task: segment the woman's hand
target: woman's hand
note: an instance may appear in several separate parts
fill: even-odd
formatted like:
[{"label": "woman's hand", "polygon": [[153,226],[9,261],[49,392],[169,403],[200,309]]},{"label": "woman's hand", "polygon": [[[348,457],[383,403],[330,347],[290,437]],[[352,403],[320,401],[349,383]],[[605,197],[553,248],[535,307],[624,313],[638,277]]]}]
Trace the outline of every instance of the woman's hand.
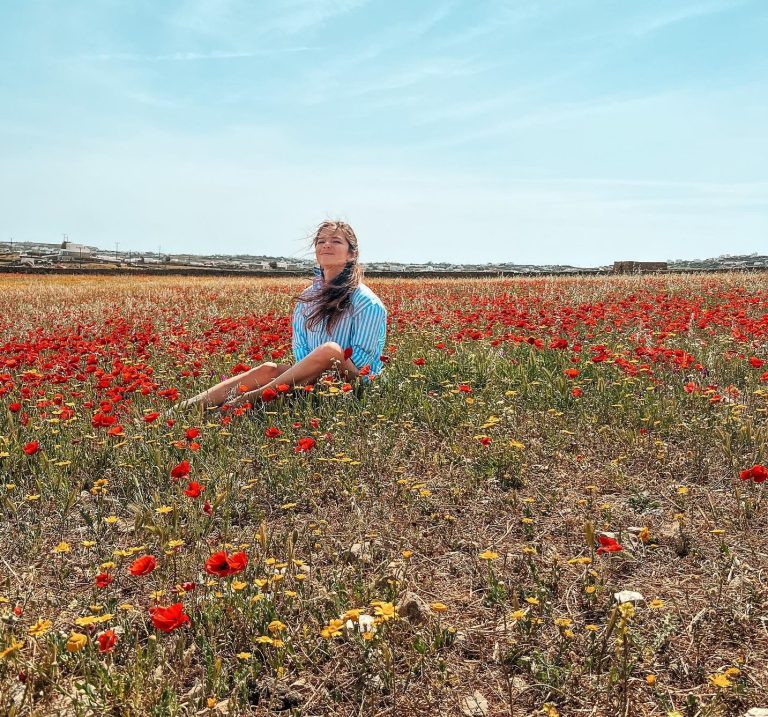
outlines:
[{"label": "woman's hand", "polygon": [[254,390],[241,394],[231,401],[227,402],[226,406],[227,405],[234,409],[239,407],[245,403],[250,401],[252,404],[259,396],[260,390]]}]

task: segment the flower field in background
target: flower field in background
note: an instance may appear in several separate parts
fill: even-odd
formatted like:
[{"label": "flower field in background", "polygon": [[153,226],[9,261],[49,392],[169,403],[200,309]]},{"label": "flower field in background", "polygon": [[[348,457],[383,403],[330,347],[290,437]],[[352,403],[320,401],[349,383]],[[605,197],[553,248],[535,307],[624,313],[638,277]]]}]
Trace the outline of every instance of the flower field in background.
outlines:
[{"label": "flower field in background", "polygon": [[484,280],[369,281],[390,310],[385,370],[366,387],[348,386],[330,375],[310,387],[283,387],[257,407],[164,414],[175,402],[262,361],[290,361],[290,311],[304,281],[215,278],[114,278],[2,276],[0,289],[0,714],[17,715],[524,715],[738,715],[768,703],[768,552],[766,548],[768,449],[768,294],[765,274]]}]

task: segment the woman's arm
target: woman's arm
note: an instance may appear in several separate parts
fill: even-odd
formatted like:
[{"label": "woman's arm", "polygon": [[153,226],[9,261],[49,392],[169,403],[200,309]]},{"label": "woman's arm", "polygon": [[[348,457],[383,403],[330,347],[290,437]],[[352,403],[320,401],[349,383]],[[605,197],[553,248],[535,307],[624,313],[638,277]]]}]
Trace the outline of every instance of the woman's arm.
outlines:
[{"label": "woman's arm", "polygon": [[295,308],[292,321],[292,348],[294,356],[296,362],[303,360],[310,352],[306,333],[305,318],[303,310],[303,304],[299,303]]},{"label": "woman's arm", "polygon": [[371,302],[361,307],[359,311],[354,314],[354,321],[351,346],[352,350],[351,361],[358,370],[366,365],[373,366],[378,364],[386,336],[386,328],[387,312],[383,305]]}]

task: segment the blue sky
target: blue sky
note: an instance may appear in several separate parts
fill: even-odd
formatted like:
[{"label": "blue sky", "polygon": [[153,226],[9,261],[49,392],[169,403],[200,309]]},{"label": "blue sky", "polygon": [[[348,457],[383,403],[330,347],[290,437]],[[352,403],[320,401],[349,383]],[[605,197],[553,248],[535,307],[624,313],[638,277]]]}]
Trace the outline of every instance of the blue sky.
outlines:
[{"label": "blue sky", "polygon": [[673,259],[768,251],[768,4],[763,0],[468,0],[464,1],[260,0],[6,0],[0,6],[0,240],[58,241],[64,231],[74,241],[108,248],[197,253],[214,252],[304,256],[313,226],[327,217],[345,218],[357,229],[363,260],[604,264],[617,259]]}]

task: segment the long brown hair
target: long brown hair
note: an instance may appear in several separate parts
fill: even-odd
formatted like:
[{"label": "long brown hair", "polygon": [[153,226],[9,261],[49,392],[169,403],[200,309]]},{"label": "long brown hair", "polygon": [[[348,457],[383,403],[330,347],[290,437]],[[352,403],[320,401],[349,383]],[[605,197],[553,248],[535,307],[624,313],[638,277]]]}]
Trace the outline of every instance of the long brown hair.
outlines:
[{"label": "long brown hair", "polygon": [[303,294],[298,300],[311,305],[305,324],[311,331],[324,324],[329,333],[350,307],[352,294],[362,281],[363,275],[362,267],[358,264],[358,240],[351,226],[343,221],[325,221],[318,226],[313,241],[313,248],[317,244],[320,234],[326,230],[337,232],[346,240],[354,258],[347,262],[343,270],[331,282],[324,282],[321,286]]}]

